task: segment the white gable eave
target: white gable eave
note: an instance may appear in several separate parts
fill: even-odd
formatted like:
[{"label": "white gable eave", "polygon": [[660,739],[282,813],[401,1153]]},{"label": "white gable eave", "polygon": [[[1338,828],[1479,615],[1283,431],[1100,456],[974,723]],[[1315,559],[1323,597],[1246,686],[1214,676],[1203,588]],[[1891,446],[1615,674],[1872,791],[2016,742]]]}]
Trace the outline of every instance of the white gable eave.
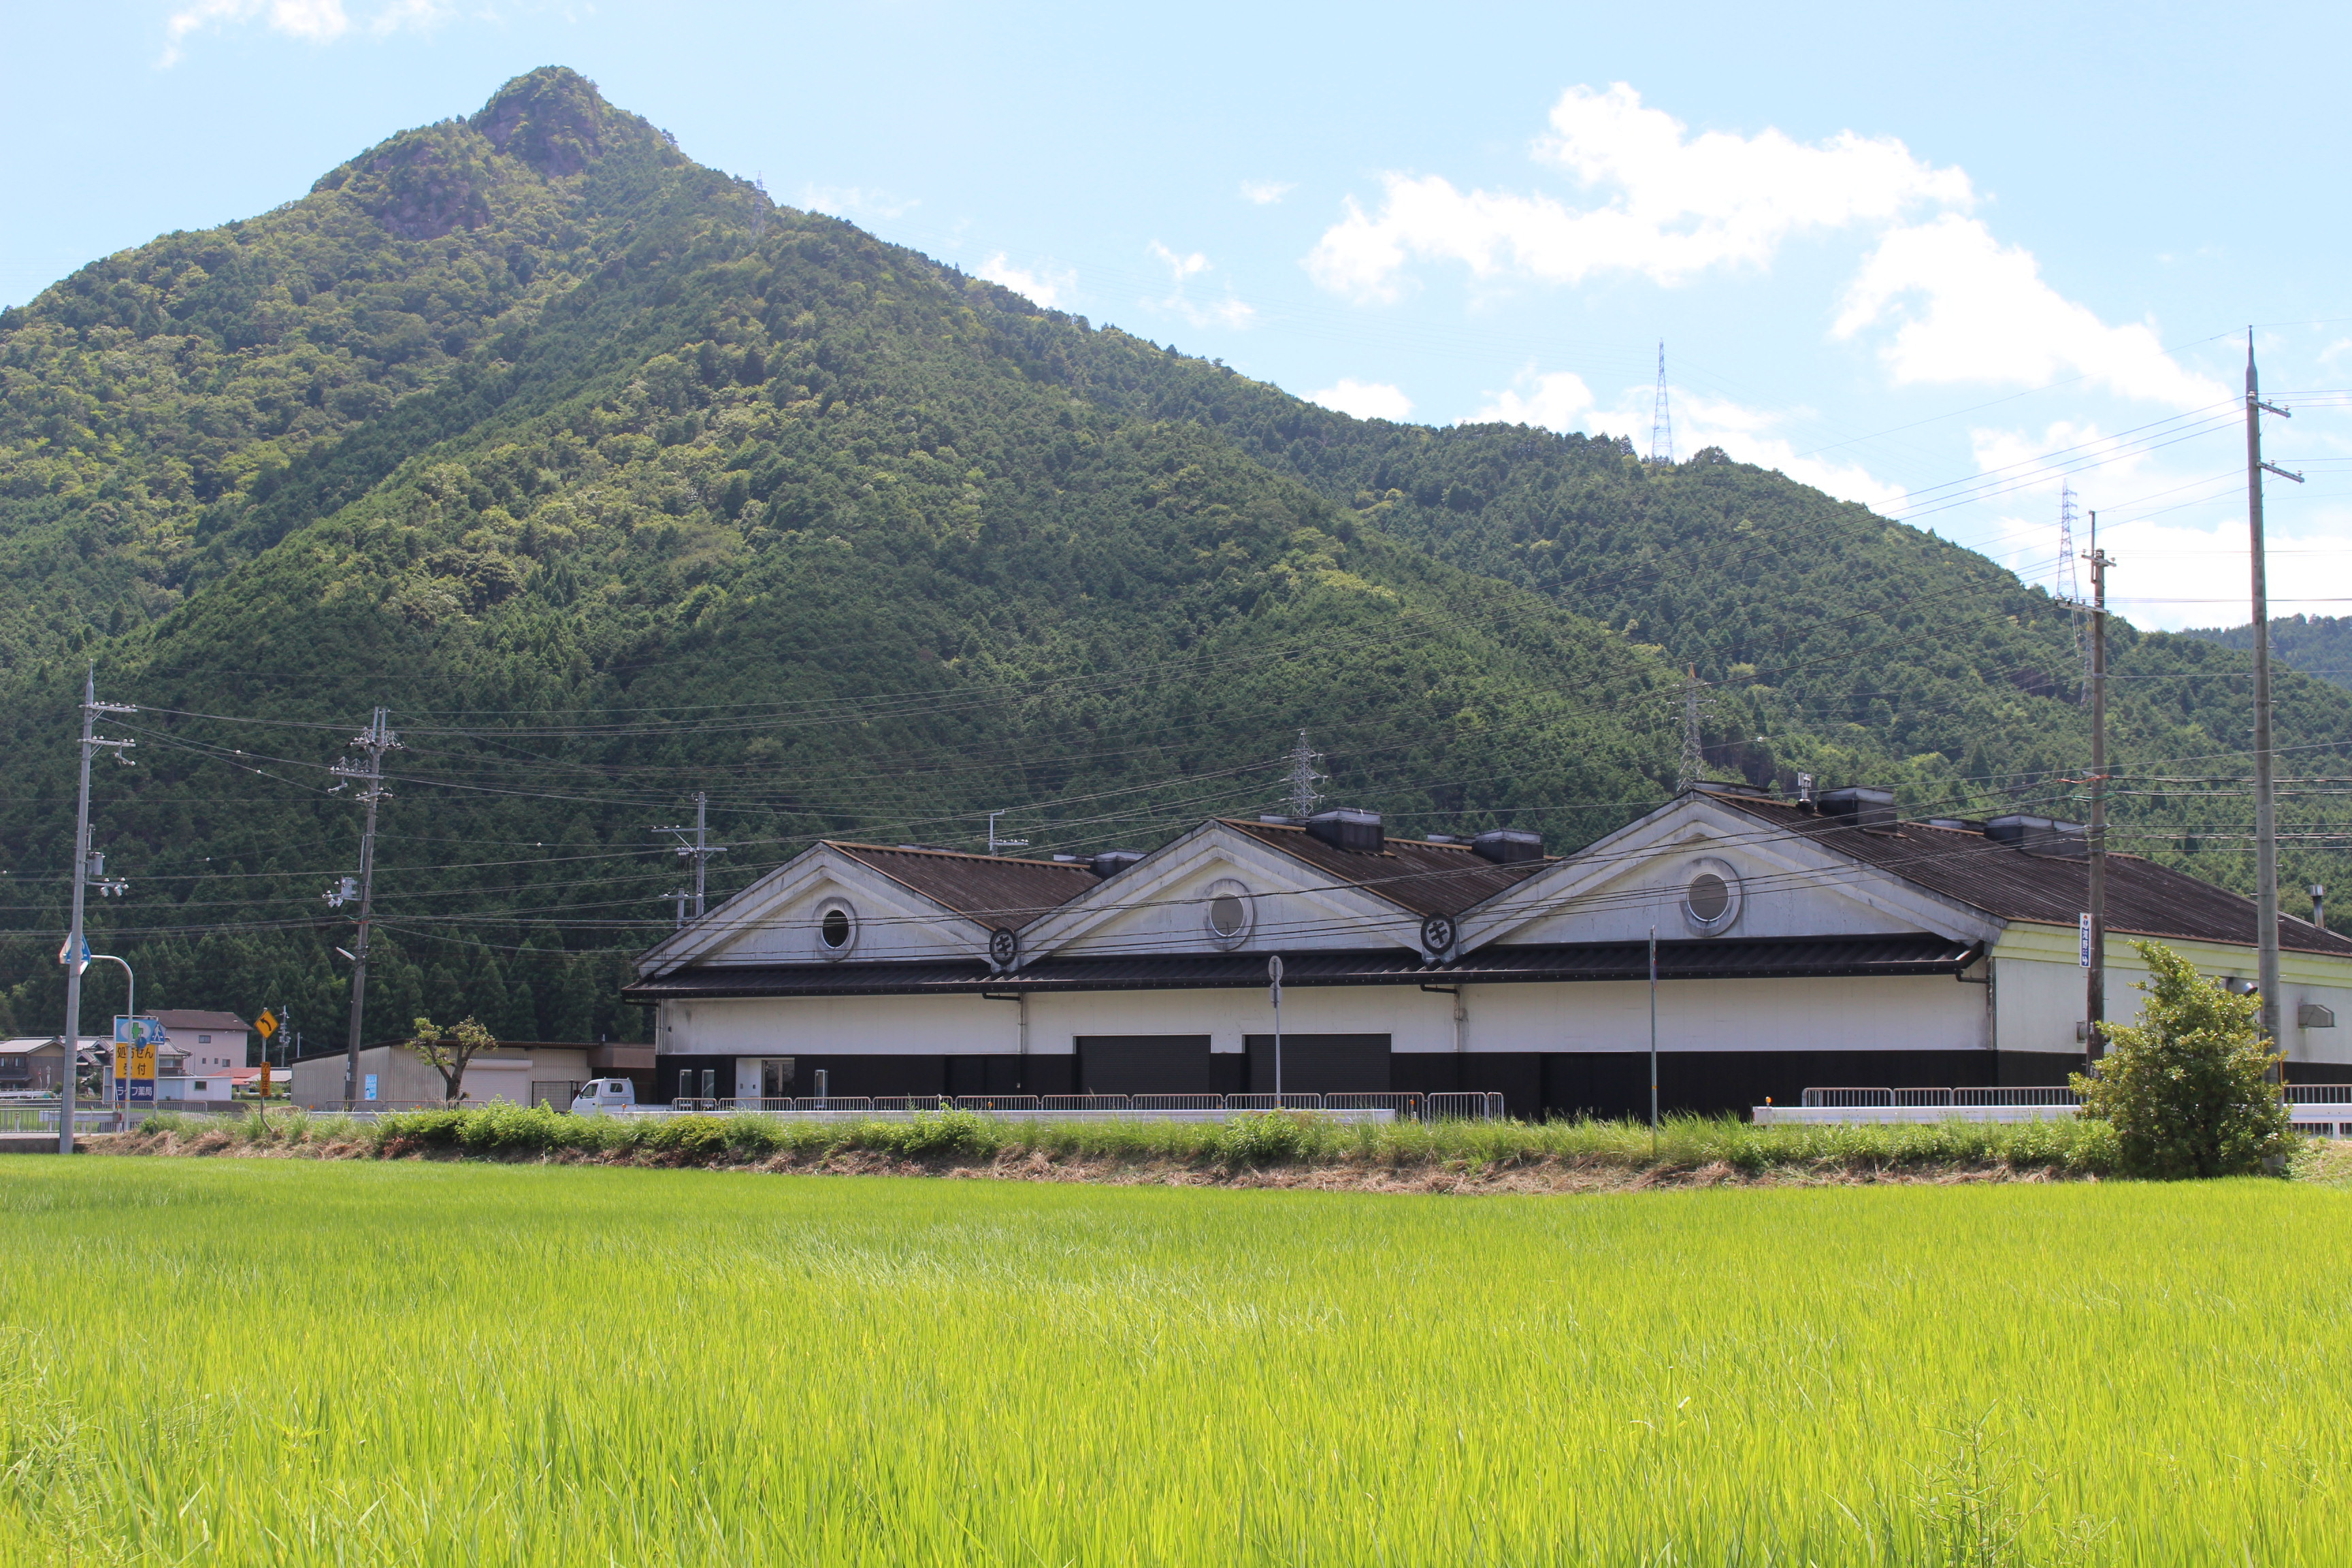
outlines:
[{"label": "white gable eave", "polygon": [[1714,934],[1685,921],[1682,893],[1691,873],[1703,868],[1726,876],[1742,902],[1723,934],[1840,935],[1903,931],[1927,931],[1958,941],[1990,942],[2004,926],[1999,918],[1774,826],[1700,793],[1689,793],[1465,912],[1460,920],[1462,952],[1497,942],[1628,940],[1655,923],[1660,937],[1680,940]]},{"label": "white gable eave", "polygon": [[825,912],[816,905],[837,903],[856,918],[854,941],[867,949],[855,956],[874,956],[876,948],[887,948],[892,956],[965,959],[987,955],[989,928],[827,844],[820,843],[765,875],[644,953],[635,963],[640,978],[655,978],[686,967],[714,963],[804,962],[819,958],[813,934]]},{"label": "white gable eave", "polygon": [[[1418,952],[1419,919],[1390,900],[1347,884],[1251,836],[1213,818],[1034,921],[1022,931],[1021,962],[1110,950],[1167,953],[1294,951],[1302,948],[1395,945]],[[1223,936],[1210,926],[1211,908],[1220,893],[1239,894],[1247,924],[1235,936]]]}]

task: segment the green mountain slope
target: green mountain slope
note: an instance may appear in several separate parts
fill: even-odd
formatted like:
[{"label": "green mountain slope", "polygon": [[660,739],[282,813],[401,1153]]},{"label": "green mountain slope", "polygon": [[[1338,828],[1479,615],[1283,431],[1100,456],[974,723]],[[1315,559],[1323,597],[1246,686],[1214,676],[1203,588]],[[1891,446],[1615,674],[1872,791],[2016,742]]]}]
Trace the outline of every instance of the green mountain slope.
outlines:
[{"label": "green mountain slope", "polygon": [[[2297,616],[2274,617],[2270,624],[2273,656],[2279,664],[2340,686],[2352,686],[2352,616]],[[2221,628],[2191,628],[2179,635],[2242,651],[2252,650],[2252,626]]]},{"label": "green mountain slope", "polygon": [[[138,702],[139,769],[100,773],[97,840],[133,893],[101,910],[97,945],[130,955],[159,1005],[290,1006],[313,1037],[338,1030],[344,920],[317,895],[354,863],[357,814],[327,769],[375,704],[404,731],[382,847],[385,960],[371,988],[380,1033],[418,1011],[477,1013],[509,1038],[634,1033],[611,996],[623,957],[659,930],[682,872],[658,829],[709,793],[723,892],[824,833],[978,847],[991,810],[1035,852],[1153,843],[1207,812],[1275,808],[1297,731],[1328,755],[1329,792],[1426,832],[1514,821],[1580,843],[1664,796],[1696,701],[1711,768],[1757,780],[1895,783],[1918,807],[2067,809],[2087,749],[2067,613],[1979,556],[1718,456],[1645,466],[1612,442],[1493,426],[1439,431],[1345,418],[1224,370],[1051,311],[701,167],[567,71],[510,82],[477,115],[393,137],[271,215],[109,258],[0,320],[0,868],[15,884],[0,954],[1,1025],[49,1027],[71,812],[71,700],[93,659],[106,697]],[[2120,633],[2117,752],[2163,784],[2120,803],[2138,846],[2237,880],[2244,658],[2208,642]],[[2282,731],[2304,747],[2352,743],[2352,695],[2299,678],[2283,682]],[[2315,835],[2327,825],[2317,795],[2292,806]],[[2290,874],[2329,863],[2316,838]]]}]

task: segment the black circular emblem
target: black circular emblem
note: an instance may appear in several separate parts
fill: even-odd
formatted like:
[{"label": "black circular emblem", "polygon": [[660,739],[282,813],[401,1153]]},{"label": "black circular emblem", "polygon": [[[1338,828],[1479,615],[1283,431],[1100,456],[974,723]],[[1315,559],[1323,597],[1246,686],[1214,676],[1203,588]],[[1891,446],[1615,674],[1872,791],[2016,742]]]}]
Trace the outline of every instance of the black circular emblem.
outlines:
[{"label": "black circular emblem", "polygon": [[1456,935],[1454,921],[1449,917],[1439,914],[1428,916],[1423,921],[1421,930],[1422,940],[1425,949],[1433,954],[1442,954],[1453,946]]},{"label": "black circular emblem", "polygon": [[1000,968],[1009,968],[1018,957],[1020,947],[1018,933],[1012,929],[998,929],[992,931],[989,941],[989,952],[992,959]]}]

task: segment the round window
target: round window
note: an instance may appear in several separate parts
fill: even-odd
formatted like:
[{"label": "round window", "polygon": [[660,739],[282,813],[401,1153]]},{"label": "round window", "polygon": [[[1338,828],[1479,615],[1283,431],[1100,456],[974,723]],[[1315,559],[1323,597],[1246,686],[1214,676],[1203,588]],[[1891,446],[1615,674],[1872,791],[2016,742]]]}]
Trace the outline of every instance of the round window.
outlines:
[{"label": "round window", "polygon": [[1711,872],[1704,872],[1692,879],[1686,890],[1686,897],[1691,913],[1701,922],[1710,924],[1720,920],[1729,908],[1729,890],[1724,879]]},{"label": "round window", "polygon": [[856,946],[858,933],[854,910],[845,904],[835,903],[824,908],[817,923],[818,955],[828,960],[843,958]]},{"label": "round window", "polygon": [[1685,923],[1696,935],[1711,936],[1729,931],[1740,921],[1743,900],[1741,883],[1737,869],[1727,861],[1710,855],[1685,863],[1682,903]]},{"label": "round window", "polygon": [[1223,879],[1210,884],[1203,891],[1202,922],[1207,937],[1215,946],[1229,950],[1239,947],[1249,939],[1254,924],[1255,912],[1251,895],[1246,887],[1235,879]]}]

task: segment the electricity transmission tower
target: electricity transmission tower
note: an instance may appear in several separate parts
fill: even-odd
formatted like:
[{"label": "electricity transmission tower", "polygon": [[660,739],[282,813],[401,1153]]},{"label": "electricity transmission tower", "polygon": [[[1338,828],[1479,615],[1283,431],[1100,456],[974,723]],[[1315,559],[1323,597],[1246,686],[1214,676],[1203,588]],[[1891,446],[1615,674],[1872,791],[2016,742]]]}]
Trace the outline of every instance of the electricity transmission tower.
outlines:
[{"label": "electricity transmission tower", "polygon": [[[388,795],[382,784],[382,765],[385,752],[402,746],[388,725],[389,709],[374,707],[368,728],[354,737],[349,745],[363,753],[363,760],[348,758],[337,762],[331,770],[346,783],[359,782],[362,788],[356,797],[365,808],[357,891],[359,906],[355,943],[351,955],[353,966],[351,1011],[347,1041],[345,1104],[356,1103],[360,1098],[360,1053],[362,1043],[365,985],[372,919],[372,903],[377,806]],[[340,892],[349,898],[348,879]],[[342,901],[330,894],[331,903]]]},{"label": "electricity transmission tower", "polygon": [[1307,731],[1302,728],[1297,733],[1296,743],[1288,754],[1287,796],[1286,800],[1289,815],[1303,819],[1312,815],[1323,797],[1314,785],[1328,777],[1315,766],[1322,758],[1322,754],[1312,750]]},{"label": "electricity transmission tower", "polygon": [[1664,345],[1662,339],[1658,348],[1658,365],[1652,437],[1649,456],[1652,462],[1670,464],[1674,461],[1672,431]]},{"label": "electricity transmission tower", "polygon": [[696,821],[690,829],[681,825],[667,825],[653,828],[653,832],[672,834],[679,839],[676,854],[693,864],[692,908],[694,916],[698,919],[705,913],[707,867],[709,858],[728,852],[729,847],[709,845],[707,841],[707,793],[698,792],[693,797],[697,807]]},{"label": "electricity transmission tower", "polygon": [[2069,482],[2062,482],[2060,521],[2060,568],[2055,588],[2058,597],[2068,605],[2080,677],[2078,683],[2081,702],[2088,704],[2091,694],[2091,649],[2074,542],[2077,500]]},{"label": "electricity transmission tower", "polygon": [[1696,681],[1695,665],[1687,668],[1684,701],[1684,737],[1676,780],[1676,793],[1689,789],[1705,776],[1705,762],[1701,726],[1702,715],[1713,711],[1715,704],[1712,699],[1702,699],[1700,684]]}]

